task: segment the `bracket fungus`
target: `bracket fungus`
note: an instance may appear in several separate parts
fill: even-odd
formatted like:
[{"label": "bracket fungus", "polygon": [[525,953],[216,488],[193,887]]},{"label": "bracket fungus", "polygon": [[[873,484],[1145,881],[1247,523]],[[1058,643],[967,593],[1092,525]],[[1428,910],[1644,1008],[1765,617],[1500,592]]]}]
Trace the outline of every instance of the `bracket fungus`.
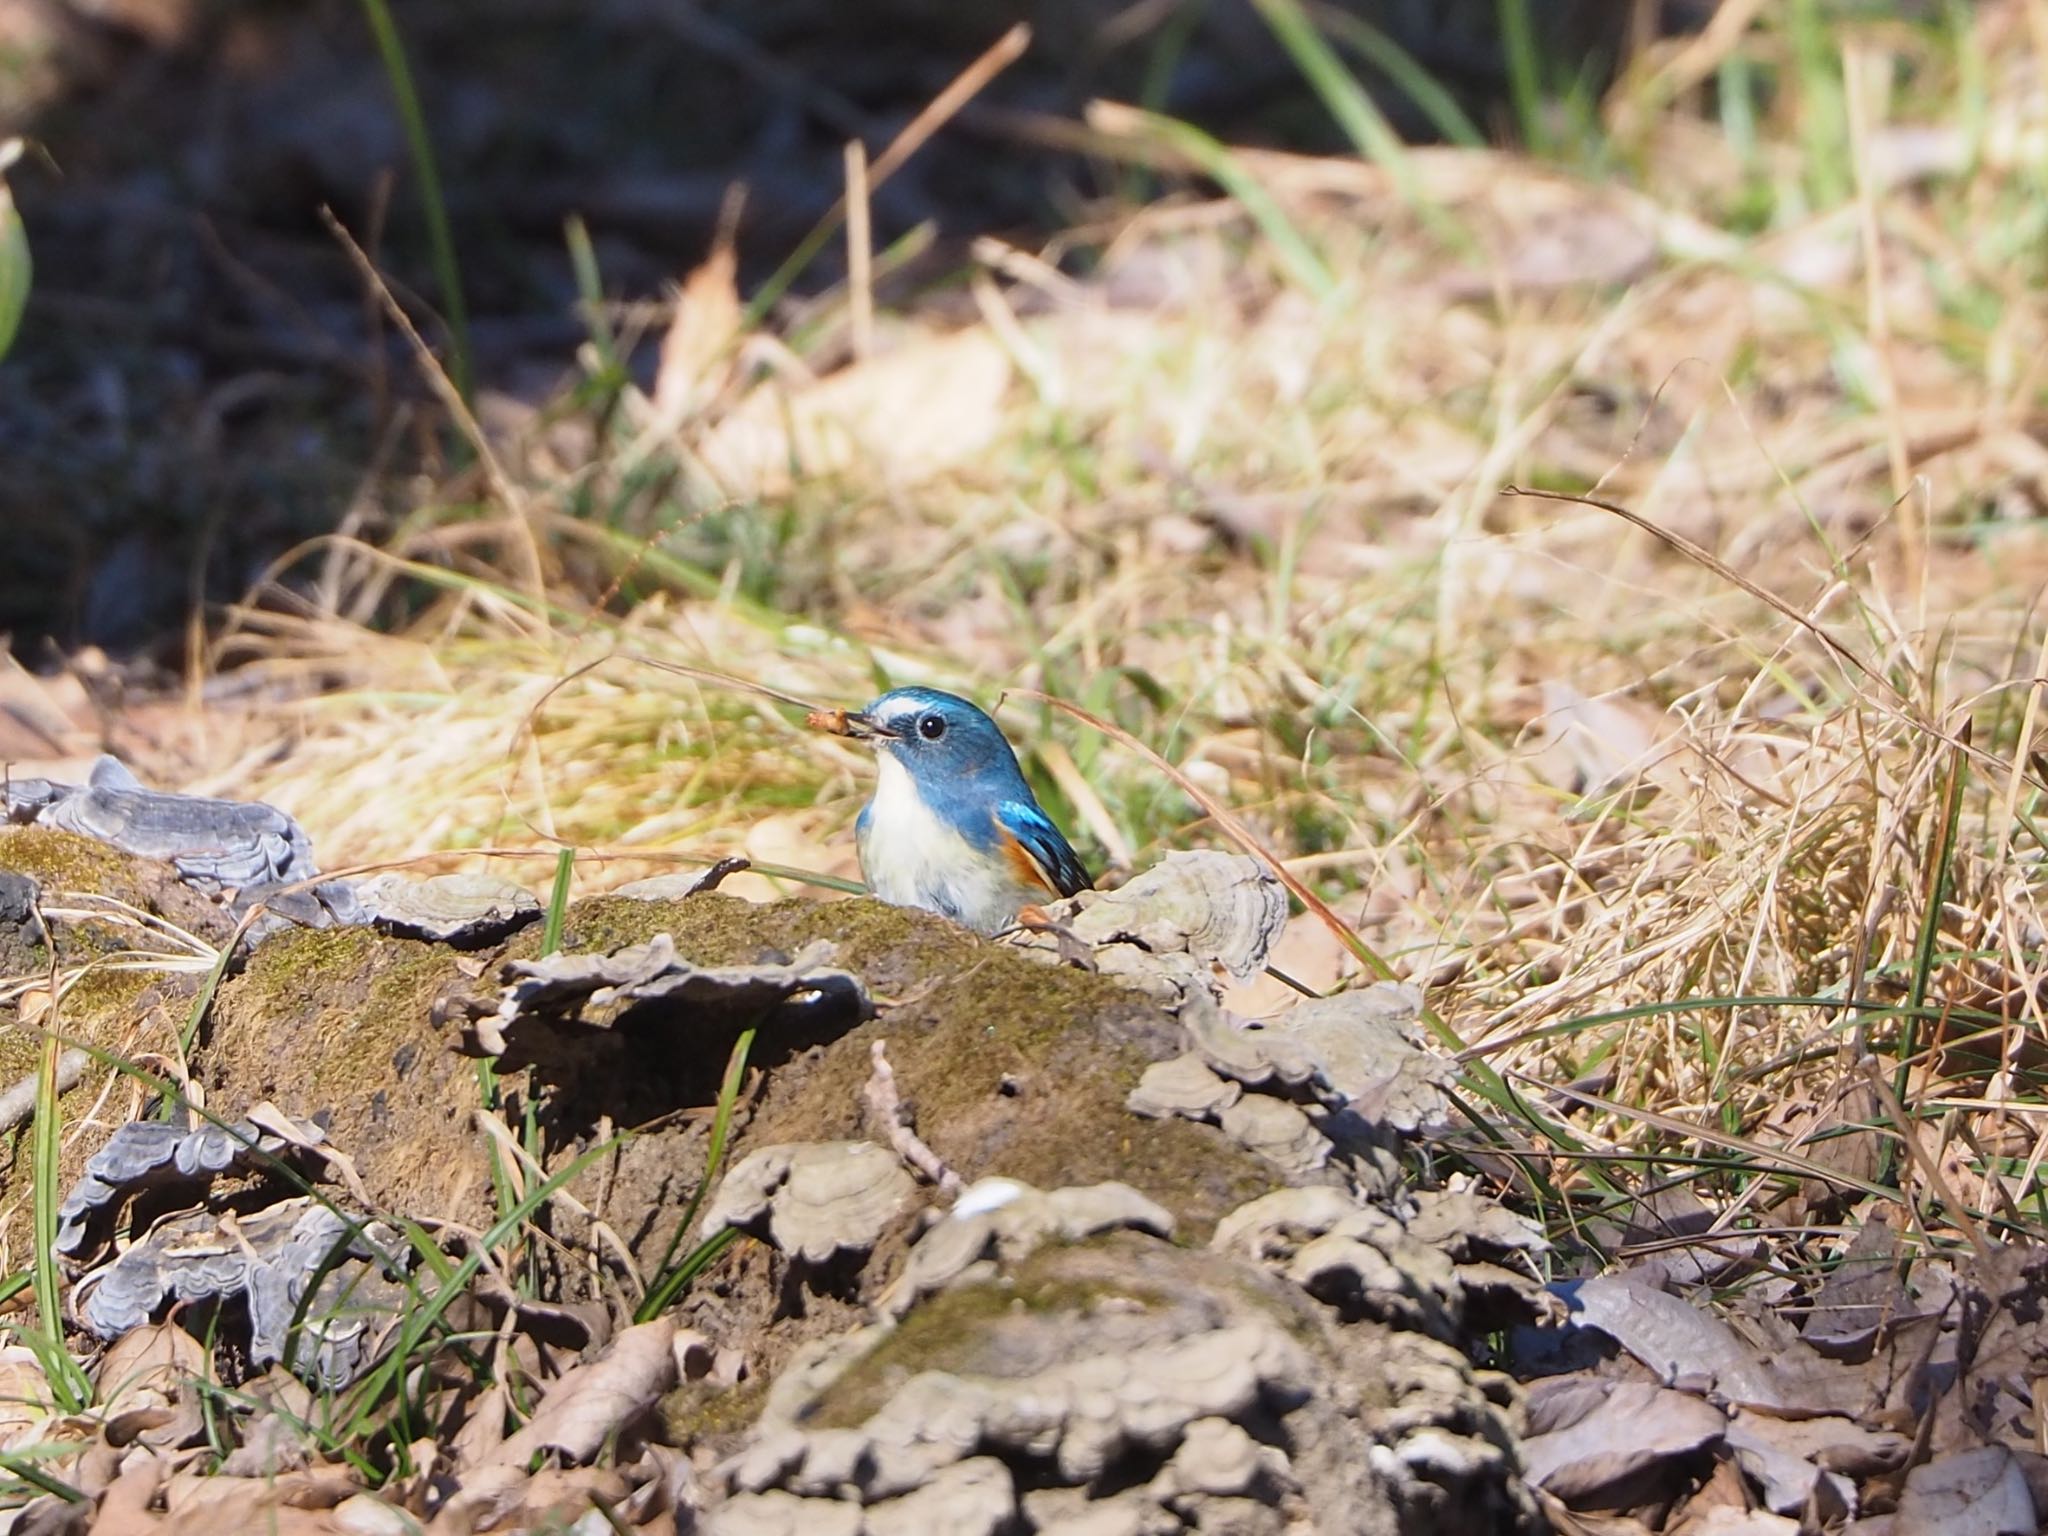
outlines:
[{"label": "bracket fungus", "polygon": [[1260,972],[1287,919],[1287,897],[1279,882],[1258,859],[1212,851],[1177,851],[1112,892],[1085,891],[1047,909],[1056,924],[1080,940],[1094,945],[1133,944],[1153,954],[1184,953],[1204,964],[1220,965],[1241,980]]},{"label": "bracket fungus", "polygon": [[914,1180],[888,1149],[868,1141],[843,1141],[790,1144],[763,1148],[745,1157],[727,1173],[702,1222],[706,1238],[728,1227],[754,1233],[788,1256],[822,1266],[840,1252],[870,1250],[915,1190]]},{"label": "bracket fungus", "polygon": [[1454,1339],[1474,1325],[1503,1326],[1553,1315],[1561,1306],[1533,1275],[1504,1267],[1494,1259],[1540,1251],[1546,1244],[1539,1231],[1515,1218],[1510,1226],[1486,1220],[1487,1202],[1453,1195],[1393,1209],[1363,1202],[1337,1187],[1304,1187],[1274,1191],[1249,1201],[1221,1220],[1210,1242],[1214,1249],[1256,1261],[1287,1277],[1348,1320],[1368,1318],[1442,1339]]},{"label": "bracket fungus", "polygon": [[250,1361],[260,1368],[286,1359],[296,1318],[308,1343],[292,1351],[294,1369],[326,1387],[346,1385],[374,1360],[378,1337],[404,1297],[396,1276],[403,1273],[409,1248],[396,1231],[374,1221],[359,1220],[309,1198],[300,1197],[236,1218],[202,1211],[167,1219],[104,1266],[81,1278],[74,1297],[79,1319],[92,1333],[110,1340],[145,1325],[168,1305],[243,1298],[247,1306]]},{"label": "bracket fungus", "polygon": [[89,1158],[84,1171],[60,1206],[56,1252],[73,1260],[84,1257],[88,1235],[96,1216],[109,1216],[125,1198],[180,1182],[204,1186],[222,1173],[278,1157],[290,1148],[316,1144],[323,1135],[312,1123],[290,1122],[291,1137],[246,1120],[232,1124],[204,1123],[193,1129],[167,1121],[132,1121],[117,1127],[102,1147]]},{"label": "bracket fungus", "polygon": [[1251,1024],[1210,1003],[1192,1002],[1180,1012],[1198,1054],[1217,1072],[1252,1088],[1269,1087],[1314,1091],[1331,1103],[1408,1135],[1441,1123],[1448,1107],[1441,1088],[1453,1077],[1453,1064],[1424,1047],[1419,1038],[1420,996],[1412,988],[1385,983],[1307,1001],[1271,1020]]},{"label": "bracket fungus", "polygon": [[922,1235],[897,1278],[877,1302],[883,1317],[901,1317],[919,1300],[986,1266],[1018,1263],[1047,1241],[1078,1242],[1123,1228],[1170,1239],[1175,1225],[1171,1213],[1126,1185],[1116,1182],[1043,1191],[1010,1179],[990,1178],[968,1187],[950,1212]]},{"label": "bracket fungus", "polygon": [[6,789],[8,818],[85,836],[132,855],[169,861],[184,881],[210,894],[230,895],[236,912],[261,902],[280,917],[315,927],[361,920],[353,888],[344,881],[319,881],[309,838],[293,818],[269,805],[161,792],[145,788],[119,760],[104,755],[95,762],[83,787],[42,780],[14,780]]},{"label": "bracket fungus", "polygon": [[401,937],[444,943],[460,949],[480,948],[498,942],[542,916],[543,907],[532,891],[484,872],[459,872],[422,878],[389,871],[358,883],[355,890],[366,920],[381,931]]},{"label": "bracket fungus", "polygon": [[[867,1531],[1027,1529],[1066,1532],[1281,1531],[1287,1514],[1314,1510],[1319,1528],[1391,1536],[1402,1528],[1376,1442],[1357,1413],[1344,1344],[1320,1309],[1277,1281],[1222,1257],[1126,1230],[1087,1241],[1045,1243],[1024,1259],[976,1261],[900,1319],[819,1345],[778,1380],[749,1441],[714,1470],[706,1516],[711,1532],[825,1529],[857,1508]],[[992,1180],[969,1191],[973,1222],[1055,1196]],[[900,1524],[936,1486],[958,1523]]]},{"label": "bracket fungus", "polygon": [[1191,1052],[1147,1067],[1125,1101],[1127,1109],[1141,1117],[1155,1119],[1175,1117],[1209,1123],[1243,1095],[1243,1086],[1214,1072],[1201,1055]]},{"label": "bracket fungus", "polygon": [[679,954],[671,936],[662,932],[646,942],[603,953],[560,953],[536,960],[508,962],[497,1010],[471,1022],[472,1048],[479,1054],[504,1054],[510,1038],[528,1024],[570,1021],[583,1028],[611,1029],[636,1008],[653,1005],[690,1014],[694,1023],[726,1022],[737,1028],[755,1024],[775,1010],[790,1009],[849,1025],[871,1016],[873,1007],[859,978],[829,964],[835,950],[828,941],[808,945],[789,962],[715,967],[698,965]]},{"label": "bracket fungus", "polygon": [[1239,1097],[1219,1111],[1218,1122],[1224,1133],[1241,1145],[1272,1163],[1291,1181],[1304,1182],[1315,1178],[1328,1167],[1333,1149],[1331,1141],[1313,1123],[1301,1108],[1280,1098],[1254,1093]]}]

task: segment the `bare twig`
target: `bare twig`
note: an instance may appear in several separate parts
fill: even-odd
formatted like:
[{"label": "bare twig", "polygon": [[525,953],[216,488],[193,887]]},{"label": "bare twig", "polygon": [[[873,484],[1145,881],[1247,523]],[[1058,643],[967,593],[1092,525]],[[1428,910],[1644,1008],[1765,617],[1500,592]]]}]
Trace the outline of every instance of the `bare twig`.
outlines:
[{"label": "bare twig", "polygon": [[525,498],[495,453],[462,394],[420,334],[369,257],[332,210],[321,209],[322,217],[330,232],[343,247],[365,284],[375,293],[420,360],[423,375],[478,456],[490,484],[520,536],[517,546],[524,557],[529,594],[539,598],[545,587],[545,570]]},{"label": "bare twig", "polygon": [[869,1116],[903,1162],[949,1197],[957,1195],[963,1186],[962,1181],[910,1127],[895,1085],[895,1076],[885,1054],[886,1041],[878,1038],[871,1044],[872,1074],[862,1094]]},{"label": "bare twig", "polygon": [[[0,1134],[5,1134],[29,1119],[35,1110],[39,1072],[30,1072],[0,1094]],[[90,1052],[74,1047],[66,1050],[59,1056],[56,1072],[57,1091],[61,1094],[67,1092],[81,1080],[93,1058]]]},{"label": "bare twig", "polygon": [[872,244],[867,154],[859,138],[849,141],[844,150],[845,167],[849,272],[848,281],[851,312],[852,349],[856,360],[864,360],[872,353],[874,320]]}]

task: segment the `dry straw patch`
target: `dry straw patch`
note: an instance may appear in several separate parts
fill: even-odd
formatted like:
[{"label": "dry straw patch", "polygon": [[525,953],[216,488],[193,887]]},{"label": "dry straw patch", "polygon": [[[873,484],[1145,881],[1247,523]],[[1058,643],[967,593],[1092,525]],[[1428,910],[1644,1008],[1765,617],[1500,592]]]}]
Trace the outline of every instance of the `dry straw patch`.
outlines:
[{"label": "dry straw patch", "polygon": [[[784,703],[646,666],[649,657],[836,705],[900,681],[1048,691],[1116,720],[1237,811],[1500,1068],[1582,1092],[1552,1104],[1596,1152],[1715,1151],[1656,1114],[1753,1141],[1767,1115],[1863,1077],[1867,1049],[1937,1128],[1935,1156],[1971,1136],[1964,1204],[2006,1217],[2040,1153],[2037,773],[2029,767],[2041,644],[2041,272],[2027,249],[2042,78],[2017,6],[1986,6],[1945,55],[1919,30],[1861,34],[1842,192],[1827,202],[1795,77],[1745,153],[1674,85],[1680,107],[1618,121],[1609,157],[1635,166],[1628,185],[1475,148],[1414,152],[1399,166],[1239,154],[1285,229],[1201,183],[1033,252],[978,245],[970,303],[873,315],[840,288],[752,332],[717,256],[661,312],[608,315],[606,340],[665,325],[661,380],[605,412],[482,401],[493,470],[386,516],[382,547],[324,547],[232,619],[215,653],[293,682],[289,749],[255,770],[256,790],[299,814],[330,864],[569,841],[583,887],[734,852],[845,876],[862,766]],[[1052,712],[1013,702],[1004,713],[1050,799],[1101,857],[1215,840],[1195,807],[1142,762]],[[1139,115],[1110,108],[1060,131],[1174,176],[1187,154]],[[1712,553],[1702,563],[1595,507],[1500,494],[1506,485],[1589,488]],[[1716,37],[1717,56],[1790,71],[1783,32]],[[1326,986],[1348,972],[1343,951],[1304,929],[1292,952]]]}]

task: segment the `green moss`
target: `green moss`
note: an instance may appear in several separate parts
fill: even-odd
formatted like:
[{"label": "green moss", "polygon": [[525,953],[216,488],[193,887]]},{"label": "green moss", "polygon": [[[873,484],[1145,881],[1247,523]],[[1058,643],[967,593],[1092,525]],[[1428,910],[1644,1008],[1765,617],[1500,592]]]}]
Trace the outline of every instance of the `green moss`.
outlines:
[{"label": "green moss", "polygon": [[36,1069],[42,1042],[37,1034],[27,1029],[7,1028],[0,1030],[0,1088],[5,1088]]},{"label": "green moss", "polygon": [[[167,980],[161,973],[100,968],[87,970],[67,991],[53,1027],[62,1041],[111,1052],[156,1048],[162,1040],[136,1039],[136,1027],[143,1015],[143,996]],[[4,1139],[4,1161],[0,1161],[0,1206],[9,1212],[4,1239],[18,1253],[29,1243],[29,1162],[26,1150],[33,1120],[25,1120]],[[0,1026],[0,1090],[32,1076],[40,1069],[46,1037],[39,1029]],[[68,1128],[90,1112],[107,1084],[110,1069],[94,1063],[58,1103],[59,1118]],[[67,1190],[82,1172],[87,1157],[100,1146],[100,1137],[65,1137],[59,1172],[59,1188]],[[185,978],[173,978],[190,988]]]},{"label": "green moss", "polygon": [[420,1031],[436,992],[456,974],[453,952],[430,945],[401,945],[360,927],[282,932],[261,945],[233,989],[236,1017],[252,1020],[312,1016],[316,1048],[305,1062],[308,1084],[315,1099],[357,1091],[388,1076],[393,1050]]},{"label": "green moss", "polygon": [[192,991],[197,984],[191,976],[142,970],[118,969],[103,965],[88,967],[66,991],[60,1013],[59,1030],[65,1034],[98,1040],[108,1038],[110,1030],[131,1022],[142,995],[153,987],[163,987],[168,981],[179,991]]},{"label": "green moss", "polygon": [[[873,1039],[883,1037],[904,1098],[914,1109],[919,1133],[966,1178],[1000,1173],[1049,1188],[1119,1179],[1173,1210],[1186,1240],[1202,1242],[1222,1213],[1273,1186],[1271,1168],[1208,1126],[1140,1120],[1124,1109],[1124,1099],[1148,1063],[1181,1048],[1181,1032],[1150,1000],[1108,977],[1046,962],[980,938],[931,914],[864,899],[825,903],[795,900],[758,905],[709,892],[669,902],[600,897],[575,903],[566,914],[564,944],[573,950],[607,950],[669,932],[682,954],[704,965],[740,964],[787,957],[819,939],[833,943],[835,962],[860,976],[883,1014],[796,1068],[778,1067],[742,1146],[866,1135],[859,1117]],[[538,953],[540,934],[530,928],[507,951],[514,958]],[[776,1043],[766,1037],[756,1045],[757,1060],[772,1061]]]},{"label": "green moss", "polygon": [[657,1407],[668,1443],[688,1447],[696,1441],[736,1435],[753,1426],[768,1395],[768,1380],[756,1376],[736,1386],[720,1390],[706,1382],[687,1383],[665,1396]]},{"label": "green moss", "polygon": [[489,1208],[489,1162],[471,1117],[479,1102],[474,1064],[452,1052],[449,1035],[432,1024],[429,1011],[438,989],[463,977],[460,954],[442,947],[391,939],[363,929],[281,931],[258,947],[244,972],[224,984],[195,1064],[216,1106],[232,1114],[263,1098],[323,1124],[336,1145],[347,1150],[377,1202],[396,1210],[469,1222]]},{"label": "green moss", "polygon": [[[794,1074],[778,1074],[749,1142],[863,1135],[858,1117],[872,1038],[887,1035],[891,1062],[923,1135],[968,1178],[997,1172],[1049,1187],[1121,1179],[1170,1207],[1199,1242],[1223,1211],[1271,1187],[1270,1169],[1208,1127],[1136,1120],[1122,1105],[1145,1065],[1179,1047],[1179,1033],[1150,1001],[1109,978],[1039,960],[986,941],[930,914],[867,900],[755,904],[713,893],[670,901],[600,898],[575,903],[565,917],[564,944],[572,950],[609,950],[669,933],[682,954],[704,965],[728,965],[784,958],[819,940],[833,943],[835,963],[859,974],[884,1014]],[[537,954],[540,935],[529,929],[507,951],[512,958]],[[775,1047],[766,1040],[755,1048],[765,1058]]]},{"label": "green moss", "polygon": [[79,835],[33,826],[0,826],[0,867],[29,876],[45,887],[79,891],[110,892],[132,885],[130,858],[103,844]]},{"label": "green moss", "polygon": [[358,970],[382,941],[366,928],[337,927],[324,929],[294,928],[278,933],[257,948],[236,987],[261,1008],[305,1001],[317,996],[324,979]]},{"label": "green moss", "polygon": [[[0,869],[31,877],[38,885],[45,908],[58,908],[71,893],[90,893],[160,915],[209,939],[222,937],[231,920],[197,894],[179,886],[169,866],[133,858],[87,838],[34,826],[0,826]],[[138,938],[131,924],[70,916],[50,919],[60,957],[70,962],[131,947]],[[29,943],[24,929],[11,925],[0,931],[0,971],[22,974],[46,967],[51,959],[47,945]]]},{"label": "green moss", "polygon": [[346,1091],[388,1074],[394,1050],[417,1033],[429,1014],[434,997],[453,972],[450,952],[422,946],[393,958],[388,950],[378,957],[388,963],[371,978],[368,997],[360,1008],[335,1028],[328,1050],[309,1079],[316,1094],[323,1095]]}]

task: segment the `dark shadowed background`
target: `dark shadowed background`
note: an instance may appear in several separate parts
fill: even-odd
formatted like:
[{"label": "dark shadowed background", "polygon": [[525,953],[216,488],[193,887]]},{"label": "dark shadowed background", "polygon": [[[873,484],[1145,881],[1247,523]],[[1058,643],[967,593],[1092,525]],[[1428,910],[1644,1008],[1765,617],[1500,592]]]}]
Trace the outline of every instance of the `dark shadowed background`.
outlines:
[{"label": "dark shadowed background", "polygon": [[[433,465],[440,438],[404,406],[421,395],[418,377],[319,215],[330,207],[368,246],[432,335],[436,293],[392,88],[357,0],[0,0],[0,139],[19,132],[42,146],[13,176],[38,262],[28,317],[0,380],[0,633],[30,662],[78,644],[175,656],[179,632],[200,601],[231,598],[296,541],[334,529],[376,532],[379,483]],[[612,298],[656,297],[704,255],[730,187],[747,187],[738,240],[743,291],[780,261],[841,192],[845,142],[858,136],[875,154],[962,68],[1018,19],[1033,26],[1032,47],[876,197],[877,246],[929,220],[938,239],[892,281],[891,300],[943,283],[968,238],[992,230],[1028,239],[1158,188],[1129,169],[1049,146],[1047,124],[1074,120],[1095,97],[1142,103],[1238,143],[1333,151],[1343,138],[1248,0],[774,1],[695,5],[683,0],[407,0],[396,19],[434,139],[474,326],[479,382],[524,398],[551,388],[581,337],[563,222],[582,216]],[[1502,22],[1527,16],[1542,89],[1560,113],[1592,98],[1628,48],[1656,30],[1696,25],[1711,6],[1619,0],[1354,0],[1321,13],[1338,38],[1348,14],[1407,52],[1492,135],[1513,136],[1512,79]],[[1405,135],[1429,138],[1429,120],[1356,48],[1349,60]],[[796,290],[836,276],[842,251],[832,243]]]}]

